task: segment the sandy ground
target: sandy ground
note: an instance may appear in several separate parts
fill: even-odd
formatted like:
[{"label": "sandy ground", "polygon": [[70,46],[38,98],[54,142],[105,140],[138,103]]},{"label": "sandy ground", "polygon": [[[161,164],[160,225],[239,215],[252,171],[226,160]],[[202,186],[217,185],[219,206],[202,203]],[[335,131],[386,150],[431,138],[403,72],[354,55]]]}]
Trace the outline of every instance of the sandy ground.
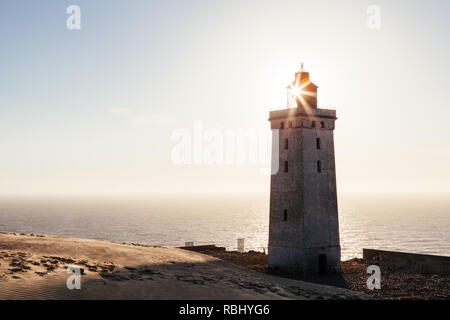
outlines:
[{"label": "sandy ground", "polygon": [[[324,278],[316,279],[309,279],[309,281],[323,283],[334,281],[335,285],[364,293],[385,299],[408,300],[416,299],[427,300],[450,300],[450,274],[421,274],[410,268],[408,263],[400,263],[379,259],[368,261],[357,258],[342,262],[342,277],[340,281],[336,281]],[[223,248],[216,248],[214,249],[190,249],[254,270],[264,273],[268,273],[267,257],[264,253],[251,251],[245,253],[241,253],[233,251],[227,251]],[[369,290],[367,287],[367,268],[371,265],[379,265],[382,271],[381,284],[381,290]],[[288,278],[293,276],[285,275]]]},{"label": "sandy ground", "polygon": [[[145,246],[63,237],[0,233],[0,299],[175,299],[179,300],[190,299],[347,299],[367,299],[371,296],[344,289],[277,277],[257,272],[204,254],[172,248]],[[80,266],[85,273],[81,276],[81,290],[69,290],[66,283],[71,274],[67,273],[67,266]]]}]

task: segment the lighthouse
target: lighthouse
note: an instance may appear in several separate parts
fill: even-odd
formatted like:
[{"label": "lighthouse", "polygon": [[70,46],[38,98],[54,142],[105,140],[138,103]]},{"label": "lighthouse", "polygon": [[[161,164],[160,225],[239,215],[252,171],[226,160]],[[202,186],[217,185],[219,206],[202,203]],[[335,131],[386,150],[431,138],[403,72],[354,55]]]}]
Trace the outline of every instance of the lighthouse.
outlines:
[{"label": "lighthouse", "polygon": [[287,88],[287,108],[270,112],[271,129],[279,133],[273,135],[274,139],[279,139],[277,152],[271,159],[278,159],[279,169],[271,178],[269,235],[268,258],[269,269],[307,276],[316,276],[333,275],[340,272],[341,250],[340,246],[334,145],[334,133],[336,117],[336,110],[317,108],[317,87],[310,79],[302,64],[293,81]]}]

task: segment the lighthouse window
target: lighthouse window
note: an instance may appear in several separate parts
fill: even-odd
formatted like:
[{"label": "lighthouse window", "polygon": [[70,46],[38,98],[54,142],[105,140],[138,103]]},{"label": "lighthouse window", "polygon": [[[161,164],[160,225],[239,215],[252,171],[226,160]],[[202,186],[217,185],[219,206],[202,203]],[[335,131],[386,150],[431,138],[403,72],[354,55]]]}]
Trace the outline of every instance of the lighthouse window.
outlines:
[{"label": "lighthouse window", "polygon": [[283,221],[287,221],[288,219],[288,214],[287,210],[284,210],[284,212]]},{"label": "lighthouse window", "polygon": [[288,171],[288,161],[285,161],[284,164],[284,172],[287,173]]},{"label": "lighthouse window", "polygon": [[322,171],[321,161],[317,161],[317,172],[319,173],[323,172]]},{"label": "lighthouse window", "polygon": [[320,150],[321,148],[321,143],[320,138],[317,138],[316,141],[316,146],[317,150]]},{"label": "lighthouse window", "polygon": [[289,148],[289,141],[286,137],[285,142],[285,149],[288,150]]}]

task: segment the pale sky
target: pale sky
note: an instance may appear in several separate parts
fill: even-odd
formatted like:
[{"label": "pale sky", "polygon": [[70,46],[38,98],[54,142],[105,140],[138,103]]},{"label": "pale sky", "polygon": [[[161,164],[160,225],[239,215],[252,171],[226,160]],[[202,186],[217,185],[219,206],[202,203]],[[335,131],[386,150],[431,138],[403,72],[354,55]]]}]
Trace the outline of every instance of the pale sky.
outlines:
[{"label": "pale sky", "polygon": [[[285,91],[302,61],[319,89],[319,105],[336,109],[338,117],[335,134],[338,192],[450,192],[450,44],[448,37],[450,26],[450,4],[449,0],[419,1],[348,1],[152,0],[115,1],[87,0],[53,1],[1,0],[0,8],[0,194],[33,193],[268,192],[270,177],[261,174],[261,165],[175,165],[170,156],[175,143],[170,138],[177,129],[192,130],[195,120],[211,128],[269,130],[268,111],[285,107]],[[81,30],[67,30],[67,6],[75,4],[81,8]],[[367,7],[377,4],[381,10],[381,30],[368,29]]]}]

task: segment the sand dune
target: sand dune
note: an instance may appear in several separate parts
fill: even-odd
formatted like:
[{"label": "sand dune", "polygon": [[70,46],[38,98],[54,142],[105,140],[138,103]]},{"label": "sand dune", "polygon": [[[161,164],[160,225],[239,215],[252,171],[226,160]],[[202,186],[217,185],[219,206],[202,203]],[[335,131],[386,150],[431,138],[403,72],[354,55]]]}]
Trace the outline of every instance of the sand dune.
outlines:
[{"label": "sand dune", "polygon": [[[366,299],[371,298],[363,294],[343,289],[281,278],[260,273],[205,255],[180,249],[115,243],[103,241],[63,237],[0,233],[0,299],[175,299],[179,300],[188,299]],[[68,290],[66,282],[71,275],[67,273],[67,266],[79,266],[84,271],[81,277],[81,290]]]}]

